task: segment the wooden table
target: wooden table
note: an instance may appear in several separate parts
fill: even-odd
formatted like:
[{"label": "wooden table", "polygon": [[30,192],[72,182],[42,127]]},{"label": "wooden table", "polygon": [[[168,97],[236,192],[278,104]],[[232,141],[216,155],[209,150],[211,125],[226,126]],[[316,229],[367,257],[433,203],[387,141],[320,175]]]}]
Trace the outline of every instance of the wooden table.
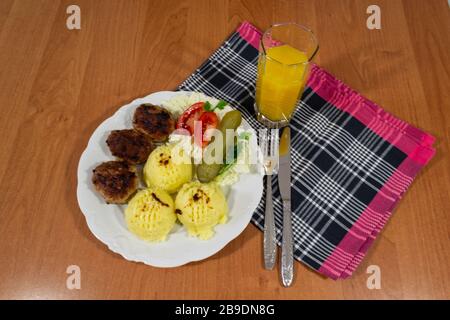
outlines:
[{"label": "wooden table", "polygon": [[[17,299],[143,298],[147,299],[184,298],[224,299],[231,298],[344,299],[359,298],[406,299],[450,299],[450,162],[449,158],[450,138],[450,11],[446,0],[364,1],[231,1],[151,1],[81,0],[73,1],[1,0],[0,5],[0,146],[0,237],[0,298]],[[209,259],[174,269],[159,269],[127,261],[110,251],[91,234],[77,205],[76,194],[78,160],[93,130],[119,107],[135,98],[156,91],[173,89],[204,61],[244,19],[263,29],[277,21],[298,21],[311,27],[320,41],[319,64],[397,116],[437,136],[437,155],[415,181],[386,227],[353,277],[342,282],[326,279],[296,263],[297,278],[294,286],[287,289],[280,287],[278,271],[264,271],[262,261],[262,233],[251,225],[224,249]],[[367,6],[377,3],[381,9],[381,31],[366,28]],[[68,30],[66,7],[76,3],[81,9],[81,30]],[[81,270],[81,290],[68,290],[66,286],[68,265],[78,265]],[[368,290],[366,268],[377,264],[381,269],[381,290]]]}]

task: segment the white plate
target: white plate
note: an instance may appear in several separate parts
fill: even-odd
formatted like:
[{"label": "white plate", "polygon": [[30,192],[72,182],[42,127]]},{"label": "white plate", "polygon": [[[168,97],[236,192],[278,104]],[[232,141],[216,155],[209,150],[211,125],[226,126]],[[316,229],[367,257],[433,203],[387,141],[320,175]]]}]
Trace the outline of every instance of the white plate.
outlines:
[{"label": "white plate", "polygon": [[[159,243],[149,243],[139,239],[127,229],[124,218],[124,212],[125,206],[106,204],[104,200],[95,190],[91,182],[92,170],[102,162],[114,159],[105,142],[110,130],[132,128],[132,116],[136,107],[143,103],[151,103],[157,105],[181,92],[162,91],[152,94],[134,101],[120,108],[114,115],[103,122],[94,132],[89,140],[88,144],[79,161],[77,195],[79,206],[85,217],[89,228],[93,234],[111,250],[121,255],[127,260],[139,262],[158,267],[176,267],[190,262],[204,259],[216,253],[242,232],[249,223],[254,212],[262,196],[263,184],[261,175],[257,173],[242,174],[239,181],[232,186],[227,198],[229,207],[229,221],[225,224],[216,226],[214,237],[206,241],[189,236],[183,227],[177,226],[168,237],[167,241]],[[247,122],[243,121],[242,128],[250,128]]]}]

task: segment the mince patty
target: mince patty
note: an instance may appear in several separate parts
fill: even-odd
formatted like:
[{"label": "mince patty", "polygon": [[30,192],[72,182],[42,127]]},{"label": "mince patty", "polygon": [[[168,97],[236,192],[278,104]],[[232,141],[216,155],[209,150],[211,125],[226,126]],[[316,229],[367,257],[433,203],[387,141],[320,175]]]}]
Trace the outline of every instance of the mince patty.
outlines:
[{"label": "mince patty", "polygon": [[167,140],[168,136],[175,130],[175,121],[169,112],[163,108],[150,104],[141,104],[136,110],[134,114],[133,121],[133,127],[137,130],[147,135],[155,141],[161,142]]},{"label": "mince patty", "polygon": [[107,203],[112,203],[121,204],[126,203],[130,196],[136,192],[138,185],[138,179],[135,166],[122,161],[109,161],[101,164],[93,170],[93,174],[92,181],[96,189],[105,199]]},{"label": "mince patty", "polygon": [[147,159],[149,155],[154,148],[151,139],[146,135],[136,130],[132,129],[126,129],[122,130],[115,130],[111,132],[106,141],[107,144],[112,154],[120,159],[125,161],[131,164],[140,164],[144,163]]}]

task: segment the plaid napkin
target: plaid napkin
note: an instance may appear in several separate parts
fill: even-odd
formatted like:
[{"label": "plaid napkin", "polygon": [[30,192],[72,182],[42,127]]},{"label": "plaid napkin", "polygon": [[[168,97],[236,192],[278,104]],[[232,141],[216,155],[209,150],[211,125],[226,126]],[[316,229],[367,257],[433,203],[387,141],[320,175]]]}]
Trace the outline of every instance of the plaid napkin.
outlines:
[{"label": "plaid napkin", "polygon": [[[434,155],[432,136],[396,118],[359,94],[318,66],[313,66],[302,100],[291,122],[292,184],[292,201],[295,257],[313,269],[333,279],[345,278],[351,275],[363,258],[368,249],[389,218],[396,205],[419,171]],[[255,120],[253,107],[258,49],[261,32],[245,21],[222,45],[218,50],[185,81],[179,86],[179,90],[198,91],[227,101],[242,112],[246,120],[257,130],[261,125]],[[275,216],[278,244],[281,245],[282,206],[277,179],[273,179]],[[251,221],[259,228],[264,229],[264,195]]]}]

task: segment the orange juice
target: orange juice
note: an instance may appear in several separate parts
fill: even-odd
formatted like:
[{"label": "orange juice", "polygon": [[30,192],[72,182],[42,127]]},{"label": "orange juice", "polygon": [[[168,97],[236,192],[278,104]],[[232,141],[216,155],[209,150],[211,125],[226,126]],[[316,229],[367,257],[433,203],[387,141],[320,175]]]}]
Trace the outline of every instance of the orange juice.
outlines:
[{"label": "orange juice", "polygon": [[266,52],[266,56],[260,55],[258,66],[258,75],[256,85],[256,103],[260,112],[267,118],[272,121],[277,121],[288,120],[294,111],[297,102],[303,92],[308,70],[308,58],[306,54],[288,45],[282,45],[280,46],[268,48]]}]

